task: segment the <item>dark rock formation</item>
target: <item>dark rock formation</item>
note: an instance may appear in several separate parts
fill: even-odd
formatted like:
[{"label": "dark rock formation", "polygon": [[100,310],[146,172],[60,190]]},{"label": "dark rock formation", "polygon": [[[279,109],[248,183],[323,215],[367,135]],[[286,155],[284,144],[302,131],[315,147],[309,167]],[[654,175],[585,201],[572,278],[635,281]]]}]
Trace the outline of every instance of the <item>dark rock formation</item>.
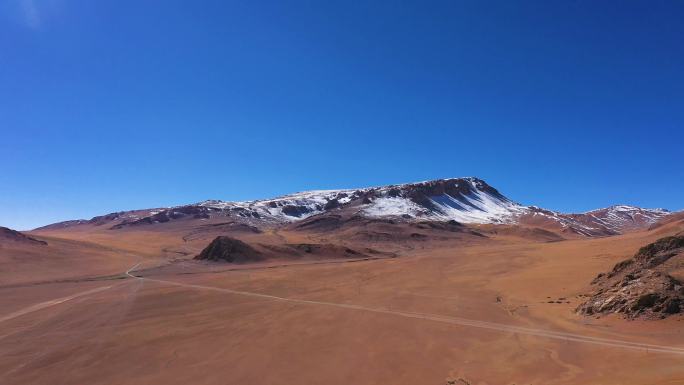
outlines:
[{"label": "dark rock formation", "polygon": [[233,263],[243,263],[260,261],[264,259],[263,254],[248,244],[237,239],[226,236],[218,236],[198,255],[194,258],[198,260],[221,261]]},{"label": "dark rock formation", "polygon": [[586,302],[580,305],[576,310],[582,314],[589,315],[617,313],[623,314],[627,318],[643,318],[654,319],[661,318],[684,311],[684,285],[669,273],[681,269],[684,264],[684,236],[675,236],[660,239],[653,243],[641,248],[632,258],[618,263],[610,272],[599,274],[592,282],[596,289]]},{"label": "dark rock formation", "polygon": [[308,218],[297,223],[294,227],[296,229],[304,229],[323,232],[335,230],[341,227],[344,223],[344,221],[340,215],[332,215],[328,214]]},{"label": "dark rock formation", "polygon": [[283,206],[281,210],[283,214],[290,216],[296,217],[300,217],[310,212],[311,210],[304,206],[286,205],[287,206]]}]

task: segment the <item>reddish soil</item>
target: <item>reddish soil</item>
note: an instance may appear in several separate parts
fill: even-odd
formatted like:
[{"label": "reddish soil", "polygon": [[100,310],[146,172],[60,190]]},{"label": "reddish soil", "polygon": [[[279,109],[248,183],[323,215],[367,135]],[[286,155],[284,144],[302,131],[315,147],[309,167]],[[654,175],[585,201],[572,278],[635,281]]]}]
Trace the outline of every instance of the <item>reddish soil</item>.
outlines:
[{"label": "reddish soil", "polygon": [[[0,247],[0,380],[1,384],[253,384],[461,384],[684,384],[684,338],[681,315],[661,320],[628,320],[616,314],[587,317],[574,311],[595,288],[589,282],[652,241],[684,231],[682,222],[668,222],[651,230],[610,237],[559,240],[547,229],[499,226],[414,225],[373,221],[335,227],[331,230],[262,228],[257,230],[209,221],[178,221],[148,226],[128,226],[114,231],[91,223],[75,228],[53,228],[28,234],[49,244]],[[238,264],[192,260],[219,235],[232,237],[260,250],[312,248],[316,258],[296,258],[275,252],[259,262]],[[379,258],[341,258],[335,253],[345,247],[369,256],[368,248],[381,253]]]}]

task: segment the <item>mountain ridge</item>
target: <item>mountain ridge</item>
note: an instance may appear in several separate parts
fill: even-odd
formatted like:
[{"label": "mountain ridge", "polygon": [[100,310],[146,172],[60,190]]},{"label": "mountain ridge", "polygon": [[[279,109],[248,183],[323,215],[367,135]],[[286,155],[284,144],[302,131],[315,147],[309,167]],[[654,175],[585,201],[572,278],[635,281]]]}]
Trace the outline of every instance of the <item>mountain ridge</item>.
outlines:
[{"label": "mountain ridge", "polygon": [[172,207],[125,211],[98,216],[88,220],[74,220],[55,223],[34,230],[51,230],[89,224],[97,226],[111,224],[111,230],[191,219],[204,220],[217,217],[228,217],[248,224],[264,226],[276,226],[299,221],[313,216],[344,212],[369,218],[393,218],[403,221],[453,221],[469,224],[516,224],[543,227],[551,227],[560,232],[582,236],[601,236],[614,235],[650,226],[671,213],[664,209],[647,209],[626,205],[615,205],[582,213],[563,213],[534,206],[526,206],[511,200],[481,179],[474,177],[461,177],[355,189],[315,190],[299,192],[268,199],[232,202],[219,200],[207,200],[191,204]]}]

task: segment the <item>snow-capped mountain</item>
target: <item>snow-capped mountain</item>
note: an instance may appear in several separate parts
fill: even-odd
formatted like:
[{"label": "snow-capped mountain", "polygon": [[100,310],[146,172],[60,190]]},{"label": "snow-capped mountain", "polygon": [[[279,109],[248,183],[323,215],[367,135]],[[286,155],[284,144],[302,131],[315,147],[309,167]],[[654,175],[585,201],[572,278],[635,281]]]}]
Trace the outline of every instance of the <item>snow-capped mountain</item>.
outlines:
[{"label": "snow-capped mountain", "polygon": [[403,221],[454,221],[467,224],[518,224],[551,228],[562,232],[585,236],[612,235],[648,226],[670,213],[665,209],[645,209],[629,206],[615,206],[579,214],[565,214],[543,209],[535,206],[524,206],[509,199],[481,179],[468,177],[436,180],[404,184],[356,189],[310,191],[291,194],[272,199],[237,202],[209,200],[194,204],[169,208],[142,210],[109,214],[88,220],[70,221],[47,226],[46,228],[60,228],[85,224],[97,225],[110,224],[113,229],[191,219],[206,220],[213,218],[226,218],[253,225],[268,225],[273,226],[299,221],[312,216],[343,213],[369,218],[392,218]]},{"label": "snow-capped mountain", "polygon": [[[525,214],[518,218],[518,223],[532,226],[543,227],[557,230],[563,233],[572,233],[583,236],[604,236],[615,235],[634,230],[645,229],[671,213],[663,209],[646,209],[629,206],[614,206],[607,208],[595,210],[586,213],[574,214],[568,214],[547,210],[534,206],[529,206]],[[630,211],[616,211],[616,207],[630,208]]]},{"label": "snow-capped mountain", "polygon": [[584,214],[585,216],[593,219],[597,222],[617,232],[622,232],[635,229],[647,227],[656,222],[663,217],[670,214],[669,210],[661,209],[646,209],[633,206],[623,205],[617,205],[606,208],[590,211]]},{"label": "snow-capped mountain", "polygon": [[454,220],[464,223],[512,223],[517,215],[523,212],[525,207],[511,201],[483,181],[476,178],[457,178],[360,189],[311,191],[292,194],[273,199],[243,202],[207,201],[197,204],[201,207],[213,209],[236,211],[246,216],[282,221],[294,221],[335,209],[348,207],[357,209],[358,213],[368,217],[394,217],[445,220]]},{"label": "snow-capped mountain", "polygon": [[385,187],[375,190],[366,206],[361,209],[361,213],[366,216],[373,217],[399,216],[408,219],[454,220],[463,223],[514,223],[517,217],[524,213],[525,207],[510,200],[480,179],[474,178],[456,178]]}]

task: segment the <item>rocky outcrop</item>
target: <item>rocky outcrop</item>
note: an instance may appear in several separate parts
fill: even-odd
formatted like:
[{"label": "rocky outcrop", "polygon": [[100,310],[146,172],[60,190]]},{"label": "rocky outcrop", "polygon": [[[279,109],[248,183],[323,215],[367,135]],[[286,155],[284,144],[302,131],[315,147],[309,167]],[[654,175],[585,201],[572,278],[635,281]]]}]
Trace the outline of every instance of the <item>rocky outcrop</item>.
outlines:
[{"label": "rocky outcrop", "polygon": [[219,261],[234,263],[241,263],[256,262],[264,259],[263,254],[248,244],[240,240],[226,236],[218,236],[198,255],[194,259],[198,260]]},{"label": "rocky outcrop", "polygon": [[587,315],[594,315],[618,313],[629,319],[640,318],[657,319],[684,312],[684,284],[670,274],[681,270],[684,265],[684,236],[673,236],[660,239],[640,249],[633,258],[617,263],[610,272],[600,274],[593,280],[592,285],[596,287],[596,291],[582,304],[576,309],[579,313]]},{"label": "rocky outcrop", "polygon": [[338,229],[344,225],[346,221],[342,216],[333,214],[329,214],[325,215],[320,215],[309,218],[296,223],[293,227],[296,230],[307,230],[321,232],[332,231]]},{"label": "rocky outcrop", "polygon": [[[212,210],[206,207],[194,206],[191,205],[187,206],[182,206],[169,209],[165,209],[139,219],[124,219],[122,222],[112,226],[111,229],[121,229],[130,226],[148,225],[152,224],[165,223],[174,220],[183,218],[206,219],[210,217],[209,214]],[[111,217],[110,221],[119,219],[121,216]]]}]

